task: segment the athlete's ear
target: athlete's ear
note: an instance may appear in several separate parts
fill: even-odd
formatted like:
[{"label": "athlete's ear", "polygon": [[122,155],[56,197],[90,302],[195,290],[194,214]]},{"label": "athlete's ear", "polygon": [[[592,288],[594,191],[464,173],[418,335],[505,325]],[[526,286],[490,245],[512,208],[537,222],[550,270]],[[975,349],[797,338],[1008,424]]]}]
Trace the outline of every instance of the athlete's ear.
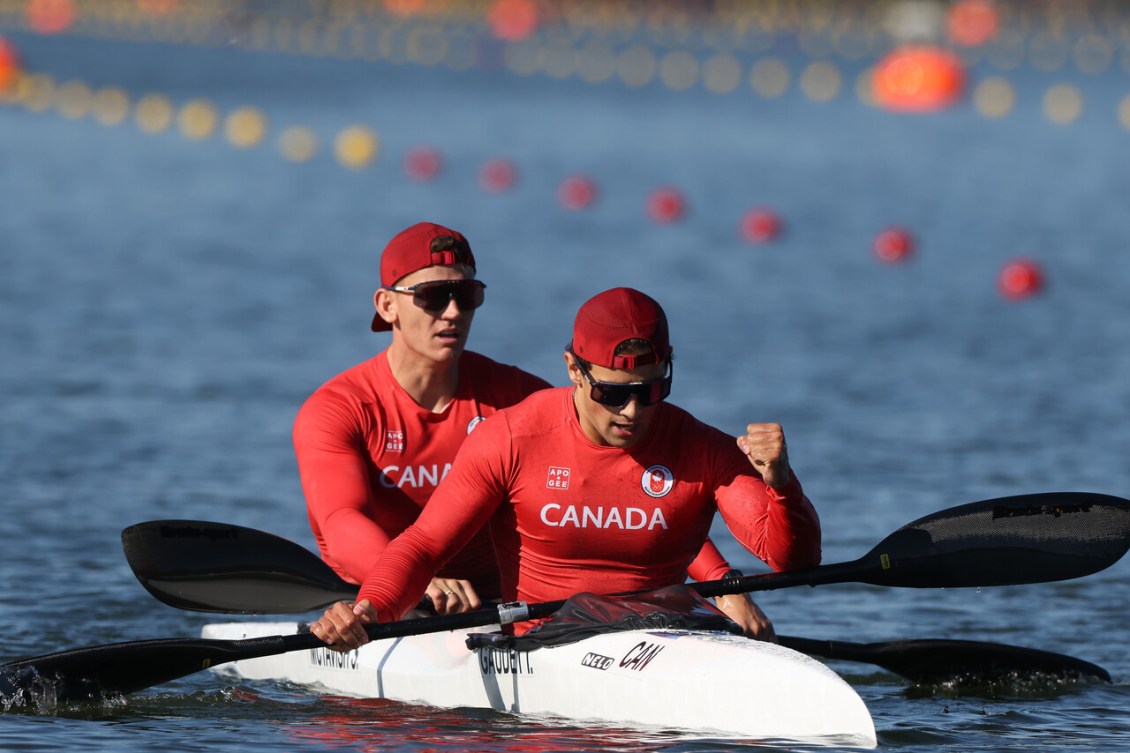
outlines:
[{"label": "athlete's ear", "polygon": [[374,304],[377,314],[388,324],[393,325],[397,319],[395,297],[388,291],[383,288],[378,288],[374,294]]},{"label": "athlete's ear", "polygon": [[565,351],[564,358],[567,368],[567,372],[570,380],[574,385],[579,387],[583,386],[583,377],[572,353]]}]

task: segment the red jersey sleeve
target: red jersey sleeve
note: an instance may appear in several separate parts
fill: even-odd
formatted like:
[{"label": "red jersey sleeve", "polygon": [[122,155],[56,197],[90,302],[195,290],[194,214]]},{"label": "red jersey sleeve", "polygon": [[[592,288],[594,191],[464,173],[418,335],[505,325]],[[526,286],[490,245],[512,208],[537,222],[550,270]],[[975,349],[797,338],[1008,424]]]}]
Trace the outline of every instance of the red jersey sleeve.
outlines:
[{"label": "red jersey sleeve", "polygon": [[711,540],[708,538],[697,556],[688,569],[688,573],[691,578],[700,582],[721,579],[732,568]]},{"label": "red jersey sleeve", "polygon": [[814,507],[805,495],[795,472],[789,485],[780,490],[767,486],[752,469],[747,458],[735,446],[735,451],[727,456],[715,493],[718,509],[730,530],[741,543],[777,572],[816,566],[821,560],[821,531],[818,517]]},{"label": "red jersey sleeve", "polygon": [[370,499],[370,477],[363,450],[364,441],[357,423],[356,412],[349,409],[335,393],[319,391],[304,403],[298,414],[293,429],[293,441],[311,526],[319,535],[319,547],[329,564],[346,579],[358,583],[390,540],[389,536],[365,511]]}]

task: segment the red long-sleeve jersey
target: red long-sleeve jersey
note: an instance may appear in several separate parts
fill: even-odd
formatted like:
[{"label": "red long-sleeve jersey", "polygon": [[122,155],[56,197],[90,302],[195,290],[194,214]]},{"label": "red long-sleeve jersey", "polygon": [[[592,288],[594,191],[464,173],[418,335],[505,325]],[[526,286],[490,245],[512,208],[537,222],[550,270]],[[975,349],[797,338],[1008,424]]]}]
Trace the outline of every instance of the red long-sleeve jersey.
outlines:
[{"label": "red long-sleeve jersey", "polygon": [[548,601],[585,591],[612,593],[655,588],[683,582],[693,559],[704,544],[715,512],[719,512],[738,541],[777,571],[818,565],[820,558],[820,529],[817,514],[796,479],[782,491],[766,486],[731,436],[704,424],[670,402],[658,405],[647,436],[637,445],[628,449],[598,445],[586,438],[575,415],[571,387],[542,391],[482,423],[464,444],[451,469],[416,522],[386,548],[366,576],[358,598],[371,600],[381,620],[397,619],[420,599],[431,577],[487,523],[501,572],[501,594],[505,600]]},{"label": "red long-sleeve jersey", "polygon": [[[345,579],[359,584],[387,545],[417,519],[469,434],[483,419],[541,389],[551,386],[546,381],[512,366],[501,364],[469,350],[460,356],[458,388],[453,400],[441,413],[421,408],[393,377],[386,351],[336,376],[313,393],[299,411],[293,429],[293,439],[308,512],[309,521],[323,559]],[[462,551],[452,556],[440,575],[470,580],[482,597],[498,597],[498,573],[486,530],[467,540]]]}]

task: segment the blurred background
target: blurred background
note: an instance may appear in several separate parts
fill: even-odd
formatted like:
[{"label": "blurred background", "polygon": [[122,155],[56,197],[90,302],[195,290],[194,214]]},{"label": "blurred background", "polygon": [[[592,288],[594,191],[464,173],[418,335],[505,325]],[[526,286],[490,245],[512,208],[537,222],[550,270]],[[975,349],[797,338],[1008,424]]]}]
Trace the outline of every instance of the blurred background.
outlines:
[{"label": "blurred background", "polygon": [[[1126,197],[1130,194],[1130,8],[1122,2],[755,0],[726,2],[515,0],[0,0],[0,536],[13,544],[1,558],[0,611],[12,657],[63,646],[193,632],[206,616],[182,614],[149,600],[128,571],[116,540],[122,527],[151,518],[203,518],[262,528],[312,546],[289,438],[295,411],[316,386],[388,344],[368,330],[380,248],[399,230],[422,219],[445,223],[468,235],[488,289],[469,346],[564,385],[561,356],[577,306],[604,288],[628,284],[654,295],[668,309],[678,364],[672,401],[731,434],[753,420],[783,423],[793,464],[823,519],[825,562],[853,560],[898,526],[937,509],[994,496],[1060,490],[1130,493],[1130,308]],[[781,632],[841,639],[964,637],[1067,650],[1127,677],[1125,562],[1083,581],[958,593],[843,586],[765,594],[760,600]],[[1126,685],[997,705],[943,701],[908,706],[889,678],[854,674],[889,749],[924,749],[943,739],[971,749],[1028,750],[1050,732],[1096,753],[1126,746]],[[30,608],[72,615],[79,600],[83,632],[27,619]],[[716,525],[715,537],[737,567],[761,566]],[[240,728],[267,748],[275,739]]]}]

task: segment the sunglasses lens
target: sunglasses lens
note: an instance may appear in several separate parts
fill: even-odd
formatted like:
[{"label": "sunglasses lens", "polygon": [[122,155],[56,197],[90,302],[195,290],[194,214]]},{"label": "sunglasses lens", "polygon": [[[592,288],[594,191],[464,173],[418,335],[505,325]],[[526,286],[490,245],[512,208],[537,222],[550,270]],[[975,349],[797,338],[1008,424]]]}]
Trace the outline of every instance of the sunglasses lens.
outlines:
[{"label": "sunglasses lens", "polygon": [[481,306],[484,300],[484,285],[480,282],[472,280],[461,280],[457,281],[439,281],[432,283],[421,283],[415,287],[414,300],[420,307],[431,313],[439,313],[446,309],[450,301],[454,299],[459,309],[465,311],[472,310]]},{"label": "sunglasses lens", "polygon": [[650,406],[660,402],[669,396],[673,380],[673,364],[668,360],[666,377],[645,382],[625,383],[595,381],[574,353],[578,368],[590,387],[590,395],[592,400],[607,407],[622,408],[634,395],[640,406]]},{"label": "sunglasses lens", "polygon": [[632,390],[625,385],[619,385],[601,382],[592,385],[591,393],[593,398],[597,403],[610,407],[619,408],[626,404],[632,395]]},{"label": "sunglasses lens", "polygon": [[475,281],[468,281],[468,285],[463,290],[461,296],[456,299],[458,306],[463,310],[472,310],[478,308],[484,302],[485,294],[485,286]]},{"label": "sunglasses lens", "polygon": [[595,401],[603,405],[616,408],[623,407],[634,395],[637,399],[640,405],[645,407],[659,403],[669,396],[671,388],[672,378],[668,376],[660,380],[638,384],[618,384],[602,382],[593,383],[591,391],[592,397]]}]

